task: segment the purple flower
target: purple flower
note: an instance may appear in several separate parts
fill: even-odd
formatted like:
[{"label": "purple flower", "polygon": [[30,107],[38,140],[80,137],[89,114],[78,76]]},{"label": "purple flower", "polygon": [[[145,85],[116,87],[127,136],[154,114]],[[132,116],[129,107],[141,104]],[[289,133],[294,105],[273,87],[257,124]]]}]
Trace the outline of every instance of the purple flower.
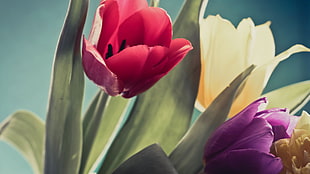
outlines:
[{"label": "purple flower", "polygon": [[258,111],[265,108],[267,102],[266,98],[262,98],[255,101],[235,116],[221,125],[213,134],[206,143],[204,156],[205,166],[205,172],[208,174],[221,174],[225,173],[236,174],[246,173],[257,174],[276,174],[280,172],[282,168],[281,160],[270,153],[270,147],[275,140],[290,137],[291,134],[298,121],[298,117],[289,115],[286,109],[273,109]]}]

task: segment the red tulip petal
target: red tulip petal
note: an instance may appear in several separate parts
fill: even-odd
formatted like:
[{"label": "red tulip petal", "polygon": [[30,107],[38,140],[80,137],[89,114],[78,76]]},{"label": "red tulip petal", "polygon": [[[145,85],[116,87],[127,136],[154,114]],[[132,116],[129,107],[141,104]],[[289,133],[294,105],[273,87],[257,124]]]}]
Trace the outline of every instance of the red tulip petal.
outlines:
[{"label": "red tulip petal", "polygon": [[161,74],[165,72],[163,70],[168,61],[166,54],[167,54],[168,48],[161,46],[154,46],[156,47],[151,47],[149,48],[150,50],[149,54],[144,66],[143,72],[144,72],[142,76],[141,75],[142,80],[144,78],[148,78],[151,76]]},{"label": "red tulip petal", "polygon": [[117,0],[118,4],[119,4],[120,14],[120,23],[121,23],[130,16],[137,12],[138,11],[144,8],[147,8],[148,6],[148,4],[146,0]]},{"label": "red tulip petal", "polygon": [[104,58],[107,50],[107,46],[111,41],[113,45],[115,41],[117,41],[114,36],[116,32],[119,25],[119,10],[118,6],[117,1],[113,0],[109,0],[102,2],[102,3],[97,9],[90,34],[89,38],[89,42],[93,44],[101,55]]},{"label": "red tulip petal", "polygon": [[163,71],[169,71],[179,63],[186,55],[189,51],[193,49],[193,48],[191,44],[188,40],[180,38],[172,40],[171,44],[167,53],[167,57],[168,61],[167,65],[165,66],[165,70]]},{"label": "red tulip petal", "polygon": [[144,65],[140,78],[137,80],[138,82],[125,91],[122,94],[123,97],[128,98],[132,97],[145,91],[151,87],[159,80],[165,75],[169,72],[162,71],[167,63],[167,59],[166,55],[168,48],[160,46],[156,46],[154,47],[150,47],[148,57]]},{"label": "red tulip petal", "polygon": [[143,75],[141,81],[145,78],[149,78],[150,76],[157,75],[161,74],[162,76],[166,74],[184,58],[188,51],[192,49],[190,42],[184,39],[176,39],[174,40],[173,40],[170,48],[168,48],[160,46],[151,47],[150,50],[148,58],[144,66]]},{"label": "red tulip petal", "polygon": [[240,150],[235,150],[223,153],[206,163],[205,172],[209,174],[227,174],[225,173],[234,174],[239,174],[243,173],[250,174],[277,174],[281,171],[282,167],[281,159],[276,157],[271,154],[258,151],[254,149],[244,149]]},{"label": "red tulip petal", "polygon": [[149,79],[145,79],[141,81],[138,82],[140,83],[137,83],[129,89],[127,90],[125,89],[121,95],[125,98],[129,98],[139,94],[147,90],[153,86],[156,82],[162,78],[165,74],[158,74],[160,75],[155,75],[150,77]]},{"label": "red tulip petal", "polygon": [[120,44],[124,40],[126,40],[127,45],[131,46],[138,45],[148,45],[149,47],[158,45],[163,46],[169,47],[171,42],[172,34],[172,26],[170,18],[167,13],[163,9],[151,7],[147,7],[137,12],[128,18],[120,25],[118,34]]},{"label": "red tulip petal", "polygon": [[110,95],[114,96],[120,94],[120,93],[123,89],[121,84],[118,80],[115,74],[112,73],[107,67],[101,56],[93,45],[84,38],[83,37],[83,42],[82,55],[83,59],[82,60],[84,70],[89,79],[99,86],[107,93]]},{"label": "red tulip petal", "polygon": [[171,48],[161,47],[163,46],[157,46],[149,48],[150,50],[149,54],[144,66],[143,72],[139,80],[139,83],[137,83],[131,88],[126,93],[122,94],[123,97],[128,98],[143,92],[151,87],[159,80],[164,76],[178,63],[182,60],[188,51],[192,49],[190,42],[184,39],[176,39],[172,41]]},{"label": "red tulip petal", "polygon": [[236,141],[236,136],[240,135],[252,121],[260,106],[265,103],[267,102],[265,98],[262,98],[255,101],[229,120],[225,122],[219,127],[218,127],[212,135],[208,140],[205,146],[205,158],[208,159],[212,158],[214,156],[218,153],[225,150],[227,147],[228,149],[230,145]]},{"label": "red tulip petal", "polygon": [[142,72],[144,64],[147,59],[149,52],[149,48],[145,45],[138,45],[140,46],[129,47],[107,59],[105,61],[109,69],[115,74],[116,74],[119,79],[123,81],[124,85],[124,88],[129,88],[130,86],[135,84],[136,82],[140,77],[143,72]]},{"label": "red tulip petal", "polygon": [[161,74],[164,75],[168,73],[173,67],[177,65],[192,48],[190,42],[184,39],[176,39],[172,41],[170,48],[168,48],[160,46],[151,47],[149,55],[144,67],[144,76],[141,78],[149,78],[149,76]]}]

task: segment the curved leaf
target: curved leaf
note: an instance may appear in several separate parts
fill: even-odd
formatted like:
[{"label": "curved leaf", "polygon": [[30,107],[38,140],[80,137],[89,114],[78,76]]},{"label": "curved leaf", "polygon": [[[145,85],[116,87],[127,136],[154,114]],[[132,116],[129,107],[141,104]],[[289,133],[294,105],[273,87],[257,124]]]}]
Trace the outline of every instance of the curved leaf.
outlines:
[{"label": "curved leaf", "polygon": [[87,174],[91,171],[93,171],[92,167],[95,168],[99,165],[106,152],[110,146],[113,140],[122,126],[124,121],[127,117],[127,115],[131,109],[132,102],[134,102],[134,98],[130,100],[119,97],[114,97],[108,96],[102,91],[100,91],[91,104],[85,115],[83,122],[83,148],[81,165],[79,174]]},{"label": "curved leaf", "polygon": [[37,116],[30,112],[26,111],[17,111],[7,118],[0,126],[0,139],[14,146],[24,157],[29,163],[32,167],[35,174],[43,174],[43,155],[45,127],[43,121]]},{"label": "curved leaf", "polygon": [[269,102],[267,106],[267,108],[276,108],[274,107],[283,108],[287,108],[290,110],[291,114],[294,114],[300,110],[303,106],[309,102],[310,98],[310,80],[306,81],[305,81],[286,86],[272,91],[265,94],[263,96],[267,97]]},{"label": "curved leaf", "polygon": [[103,92],[104,91],[99,91],[88,108],[83,120],[83,144],[81,162],[79,173],[81,174],[84,173],[88,173],[92,165],[96,159],[92,159],[90,153],[94,148],[94,144],[95,139],[98,129],[101,118],[104,111],[104,108],[108,99],[108,95]]},{"label": "curved leaf", "polygon": [[208,138],[211,134],[221,123],[225,121],[230,110],[232,104],[239,91],[241,90],[245,81],[250,74],[254,68],[254,66],[251,66],[233,80],[230,85],[219,94],[216,98],[210,105],[200,116],[194,123],[187,133],[182,139],[175,149],[170,155],[169,157],[177,170],[181,174],[196,174],[201,170],[203,162],[204,146]]},{"label": "curved leaf", "polygon": [[88,0],[71,0],[66,18],[58,44],[55,56],[52,75],[49,104],[46,122],[45,160],[44,173],[49,174],[74,174],[78,173],[81,158],[82,140],[82,132],[81,113],[84,85],[84,76],[81,61],[80,48],[81,36],[87,12]]},{"label": "curved leaf", "polygon": [[127,160],[119,167],[112,173],[115,174],[127,174],[131,173],[138,174],[177,174],[177,172],[174,168],[169,159],[159,145],[155,144],[154,144],[147,147],[141,151],[131,157]]}]

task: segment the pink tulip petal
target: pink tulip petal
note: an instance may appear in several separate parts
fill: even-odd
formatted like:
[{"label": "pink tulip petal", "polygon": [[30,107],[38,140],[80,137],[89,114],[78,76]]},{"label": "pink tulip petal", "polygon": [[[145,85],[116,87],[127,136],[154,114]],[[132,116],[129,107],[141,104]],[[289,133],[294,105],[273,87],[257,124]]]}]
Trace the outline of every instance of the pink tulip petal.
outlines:
[{"label": "pink tulip petal", "polygon": [[131,86],[136,84],[142,73],[143,67],[147,59],[149,52],[149,48],[145,45],[139,45],[137,46],[129,47],[109,58],[105,60],[106,63],[109,69],[125,84],[124,88],[130,88]]},{"label": "pink tulip petal", "polygon": [[168,49],[167,47],[159,46],[153,46],[155,47],[150,47],[150,51],[147,61],[145,63],[145,67],[149,69],[150,68],[154,69],[155,68],[159,65],[163,63],[164,61],[165,63],[166,57],[166,56]]},{"label": "pink tulip petal", "polygon": [[206,162],[205,172],[209,174],[244,174],[278,174],[281,170],[283,166],[282,165],[280,158],[277,158],[271,154],[263,152],[258,151],[254,149],[243,149],[241,150],[235,150],[223,153],[215,158],[211,160]]},{"label": "pink tulip petal", "polygon": [[160,8],[148,7],[146,0],[102,0],[97,10],[91,31],[89,41],[83,40],[83,63],[86,74],[92,80],[111,95],[121,94],[125,97],[131,97],[148,89],[177,64],[185,55],[192,48],[189,42],[185,40],[175,40],[172,44],[171,40],[172,36],[172,27],[171,20],[166,11]]},{"label": "pink tulip petal", "polygon": [[115,43],[118,39],[114,39],[115,33],[119,24],[119,14],[118,5],[116,1],[114,0],[107,0],[102,3],[98,8],[95,15],[95,19],[94,19],[92,28],[90,33],[89,40],[97,49],[103,58],[105,57],[107,50],[107,46],[111,41],[113,45],[116,44],[116,45],[119,43]]},{"label": "pink tulip petal", "polygon": [[84,37],[83,41],[82,56],[83,57],[82,61],[84,70],[89,79],[102,88],[104,91],[110,95],[114,96],[120,94],[120,93],[123,89],[121,84],[118,80],[116,75],[111,72],[107,67],[101,56],[91,43],[89,43]]},{"label": "pink tulip petal", "polygon": [[141,81],[133,86],[128,90],[124,90],[122,94],[123,97],[125,98],[129,98],[139,94],[147,90],[153,86],[156,82],[162,78],[165,74],[160,74],[158,75],[150,76],[149,79],[145,79]]},{"label": "pink tulip petal", "polygon": [[91,30],[89,36],[88,41],[92,44],[96,46],[98,43],[102,27],[102,16],[100,15],[100,11],[104,11],[105,7],[105,5],[100,5],[97,9],[94,17]]},{"label": "pink tulip petal", "polygon": [[142,80],[146,78],[148,78],[153,75],[156,75],[161,74],[166,72],[163,70],[166,65],[168,61],[168,59],[166,55],[168,50],[168,48],[161,46],[154,46],[156,47],[151,47],[149,48],[150,50],[148,57],[144,65],[143,73],[140,80]]},{"label": "pink tulip petal", "polygon": [[120,25],[118,35],[120,44],[123,40],[126,40],[127,45],[131,46],[138,45],[148,45],[149,47],[158,45],[163,46],[169,47],[171,42],[172,34],[172,26],[170,18],[167,13],[163,9],[151,7],[147,7],[137,12],[128,18]]},{"label": "pink tulip petal", "polygon": [[189,51],[193,49],[192,45],[191,44],[188,40],[180,38],[172,40],[171,44],[167,53],[167,57],[168,61],[164,71],[169,71],[179,63],[186,55]]},{"label": "pink tulip petal", "polygon": [[149,54],[144,66],[143,73],[140,78],[138,83],[134,86],[128,91],[124,94],[122,96],[126,98],[128,98],[132,96],[143,92],[148,89],[152,86],[165,75],[175,66],[183,59],[187,52],[191,50],[192,48],[190,42],[184,39],[176,39],[172,41],[171,48],[161,47],[163,46],[157,46],[149,48],[150,50]]},{"label": "pink tulip petal", "polygon": [[247,127],[252,121],[260,106],[265,103],[267,102],[265,98],[262,98],[255,101],[229,120],[225,122],[219,127],[218,127],[212,135],[208,140],[205,146],[205,155],[206,159],[210,159],[214,156],[216,156],[219,152],[223,151],[236,141],[236,136],[242,134]]},{"label": "pink tulip petal", "polygon": [[125,20],[130,16],[137,12],[138,11],[148,7],[148,4],[146,0],[115,0],[118,2],[120,11],[120,23],[121,23]]},{"label": "pink tulip petal", "polygon": [[165,71],[164,70],[164,66],[165,67],[168,61],[166,54],[168,50],[168,48],[160,46],[156,46],[154,47],[150,47],[148,57],[144,65],[140,78],[138,79],[139,83],[137,83],[131,87],[126,92],[126,89],[122,95],[122,96],[126,98],[129,98],[133,96],[143,92],[150,88],[152,86],[165,75],[169,72]]}]

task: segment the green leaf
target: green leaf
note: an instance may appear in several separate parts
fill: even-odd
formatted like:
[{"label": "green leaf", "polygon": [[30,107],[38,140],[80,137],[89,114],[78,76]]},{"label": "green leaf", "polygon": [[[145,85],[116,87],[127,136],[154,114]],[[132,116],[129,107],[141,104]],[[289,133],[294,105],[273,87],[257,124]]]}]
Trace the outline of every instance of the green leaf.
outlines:
[{"label": "green leaf", "polygon": [[204,149],[204,145],[209,137],[216,128],[225,121],[230,110],[232,104],[235,98],[241,90],[246,79],[250,74],[254,68],[254,66],[251,66],[247,69],[236,78],[233,81],[227,88],[222,91],[210,105],[201,115],[194,123],[187,133],[183,138],[169,157],[177,170],[181,174],[196,174],[202,169]]},{"label": "green leaf", "polygon": [[85,115],[83,122],[83,149],[81,165],[79,174],[88,174],[94,164],[97,165],[102,159],[110,146],[112,141],[115,137],[122,126],[124,121],[129,113],[129,110],[131,110],[131,102],[134,102],[134,98],[130,100],[119,97],[114,97],[108,96],[102,91],[100,91],[91,104]]},{"label": "green leaf", "polygon": [[309,81],[305,81],[286,86],[272,91],[265,94],[263,96],[267,97],[269,102],[267,108],[276,108],[274,107],[281,108],[286,108],[290,109],[291,114],[294,114],[300,110],[303,106],[309,102],[310,98],[310,79]]},{"label": "green leaf", "polygon": [[181,12],[174,25],[174,38],[182,37],[191,41],[194,48],[181,63],[174,68],[170,73],[150,89],[146,92],[138,96],[135,106],[128,120],[113,143],[98,174],[103,174],[110,173],[129,157],[149,145],[158,142],[167,153],[171,152],[177,143],[183,136],[189,127],[196,97],[198,87],[200,71],[200,50],[199,41],[198,14],[202,0],[187,0]]},{"label": "green leaf", "polygon": [[169,159],[159,145],[155,144],[154,144],[147,147],[141,151],[131,157],[126,161],[118,168],[112,173],[115,174],[147,174],[177,174],[177,172],[174,168]]},{"label": "green leaf", "polygon": [[43,121],[38,117],[31,112],[23,111],[17,111],[10,116],[4,121],[0,125],[0,139],[14,146],[18,150],[19,150],[24,157],[29,163],[32,167],[34,174],[43,174],[43,158],[44,138],[45,130]]},{"label": "green leaf", "polygon": [[[88,109],[84,117],[83,122],[83,143],[82,156],[80,168],[79,172],[80,174],[85,173],[89,173],[89,171],[92,165],[96,159],[96,157],[93,159],[90,154],[91,151],[94,150],[93,145],[94,147],[94,142],[103,113],[108,97],[109,96],[102,91],[99,91],[98,93],[93,100]],[[99,156],[100,152],[98,152]]]},{"label": "green leaf", "polygon": [[59,39],[54,61],[52,76],[48,110],[46,122],[46,132],[45,161],[44,172],[47,174],[74,174],[78,173],[81,158],[82,140],[82,132],[81,113],[84,85],[84,76],[81,61],[80,48],[81,36],[87,12],[88,0],[71,0],[65,22]]}]

